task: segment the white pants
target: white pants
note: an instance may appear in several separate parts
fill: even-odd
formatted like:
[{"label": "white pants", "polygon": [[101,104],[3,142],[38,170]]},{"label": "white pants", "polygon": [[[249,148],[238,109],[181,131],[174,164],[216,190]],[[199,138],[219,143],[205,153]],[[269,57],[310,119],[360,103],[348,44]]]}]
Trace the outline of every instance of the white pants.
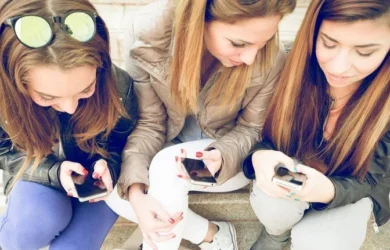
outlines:
[{"label": "white pants", "polygon": [[[188,195],[189,191],[209,192],[227,192],[239,189],[244,187],[251,181],[247,180],[241,171],[234,177],[219,186],[205,188],[202,186],[192,185],[187,181],[177,177],[178,172],[175,162],[175,156],[180,156],[180,150],[185,149],[187,153],[187,157],[194,158],[197,151],[201,151],[215,140],[209,139],[203,140],[188,142],[168,147],[160,151],[152,160],[149,171],[150,179],[150,188],[148,194],[152,196],[159,201],[168,213],[173,214],[179,212],[183,212],[183,220],[177,224],[172,231],[176,236],[175,238],[165,242],[157,242],[155,243],[159,250],[173,250],[178,249],[182,238],[186,239],[195,244],[200,244],[204,239],[208,231],[208,220],[196,214],[188,208]],[[133,222],[137,222],[135,214],[130,202],[120,199],[116,190],[114,190],[106,202],[117,214]],[[147,250],[151,249],[144,241],[143,249]]]},{"label": "white pants", "polygon": [[291,250],[358,250],[362,245],[366,236],[367,223],[372,213],[372,201],[368,198],[364,198],[354,203],[339,207],[327,210],[317,211],[311,210],[309,203],[301,201],[296,201],[280,198],[274,198],[267,195],[254,183],[253,187],[253,191],[250,197],[250,201],[253,209],[260,221],[265,227],[267,232],[272,235],[281,235],[291,230]]}]

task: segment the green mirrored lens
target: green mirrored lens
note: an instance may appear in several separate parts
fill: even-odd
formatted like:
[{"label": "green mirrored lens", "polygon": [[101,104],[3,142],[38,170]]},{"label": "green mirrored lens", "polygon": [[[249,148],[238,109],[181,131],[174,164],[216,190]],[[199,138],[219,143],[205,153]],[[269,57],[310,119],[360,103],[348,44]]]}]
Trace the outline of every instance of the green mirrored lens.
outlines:
[{"label": "green mirrored lens", "polygon": [[52,37],[52,31],[50,26],[48,22],[44,19],[40,17],[34,16],[25,16],[17,20],[15,24],[15,32],[19,40],[26,45],[33,48],[38,48],[43,46],[49,43]]},{"label": "green mirrored lens", "polygon": [[76,12],[67,16],[64,23],[65,25],[66,30],[72,37],[81,42],[86,42],[92,39],[95,34],[95,23],[92,17],[85,13],[80,12]]}]

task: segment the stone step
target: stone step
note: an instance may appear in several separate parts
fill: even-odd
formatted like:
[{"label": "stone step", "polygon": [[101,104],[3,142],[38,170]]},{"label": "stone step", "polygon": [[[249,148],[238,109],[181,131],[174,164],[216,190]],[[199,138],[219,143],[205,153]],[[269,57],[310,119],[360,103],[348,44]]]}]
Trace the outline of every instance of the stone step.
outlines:
[{"label": "stone step", "polygon": [[[123,221],[118,221],[111,230],[101,250],[123,249],[128,250],[137,250],[133,248],[122,248],[123,245],[130,236],[136,229],[137,225],[133,223],[123,223]],[[261,226],[259,222],[250,220],[252,221],[230,221],[236,227],[239,250],[249,250],[251,246],[255,241],[259,235]],[[389,242],[390,236],[390,222],[381,227],[379,233],[375,234],[370,222],[368,225],[367,230],[367,236],[365,242],[360,250],[390,250],[390,246]],[[199,247],[196,246],[187,241],[183,240],[183,246],[191,250],[199,250]],[[135,245],[139,245],[142,239],[138,238],[136,242],[131,242]],[[291,246],[287,246],[284,250],[288,250]],[[314,245],[312,249],[317,249]]]}]

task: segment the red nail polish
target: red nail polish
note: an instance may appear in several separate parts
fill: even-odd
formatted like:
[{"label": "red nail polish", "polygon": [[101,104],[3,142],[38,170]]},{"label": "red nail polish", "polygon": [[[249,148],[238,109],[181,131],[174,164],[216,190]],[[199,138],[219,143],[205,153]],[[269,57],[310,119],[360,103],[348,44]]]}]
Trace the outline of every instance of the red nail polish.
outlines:
[{"label": "red nail polish", "polygon": [[89,203],[94,203],[96,201],[92,199],[93,200],[89,200]]},{"label": "red nail polish", "polygon": [[179,160],[178,156],[175,156],[175,161],[178,162],[178,158]]},{"label": "red nail polish", "polygon": [[180,175],[177,175],[177,177],[182,178],[184,176]]},{"label": "red nail polish", "polygon": [[202,157],[203,156],[202,152],[196,152],[196,157]]},{"label": "red nail polish", "polygon": [[88,173],[89,172],[85,169],[82,170],[82,171],[84,175],[87,175]]},{"label": "red nail polish", "polygon": [[169,223],[174,224],[175,223],[175,219],[174,221],[171,217],[169,220]]},{"label": "red nail polish", "polygon": [[98,173],[94,172],[92,176],[94,179],[98,179],[100,177]]}]

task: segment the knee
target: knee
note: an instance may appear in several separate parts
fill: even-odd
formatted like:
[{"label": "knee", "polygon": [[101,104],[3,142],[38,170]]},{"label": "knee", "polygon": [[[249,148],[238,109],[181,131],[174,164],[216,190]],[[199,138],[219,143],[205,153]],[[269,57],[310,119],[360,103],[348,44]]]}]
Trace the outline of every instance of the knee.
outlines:
[{"label": "knee", "polygon": [[263,192],[254,184],[253,191],[250,197],[250,202],[253,209],[256,215],[264,226],[267,228],[272,228],[278,225],[285,225],[288,227],[289,224],[295,224],[298,220],[302,218],[304,211],[308,208],[308,204],[304,202],[298,202],[281,198],[277,198],[271,197],[267,195]]},{"label": "knee", "polygon": [[[170,183],[174,182],[178,179],[177,174],[178,172],[176,166],[175,156],[179,156],[179,153],[174,148],[175,146],[163,149],[155,155],[151,162],[149,170],[149,174],[151,186],[154,185],[154,186],[158,185],[163,188],[170,184]],[[160,186],[159,184],[164,184]]]},{"label": "knee", "polygon": [[62,231],[66,228],[70,221],[72,216],[72,210],[70,201],[67,197],[63,197],[66,199],[57,199],[55,197],[50,201],[47,200],[38,195],[29,198],[25,196],[23,197],[23,201],[16,196],[11,196],[8,204],[7,213],[3,220],[3,224],[0,233],[0,239],[2,246],[6,249],[38,249],[46,246]]}]

